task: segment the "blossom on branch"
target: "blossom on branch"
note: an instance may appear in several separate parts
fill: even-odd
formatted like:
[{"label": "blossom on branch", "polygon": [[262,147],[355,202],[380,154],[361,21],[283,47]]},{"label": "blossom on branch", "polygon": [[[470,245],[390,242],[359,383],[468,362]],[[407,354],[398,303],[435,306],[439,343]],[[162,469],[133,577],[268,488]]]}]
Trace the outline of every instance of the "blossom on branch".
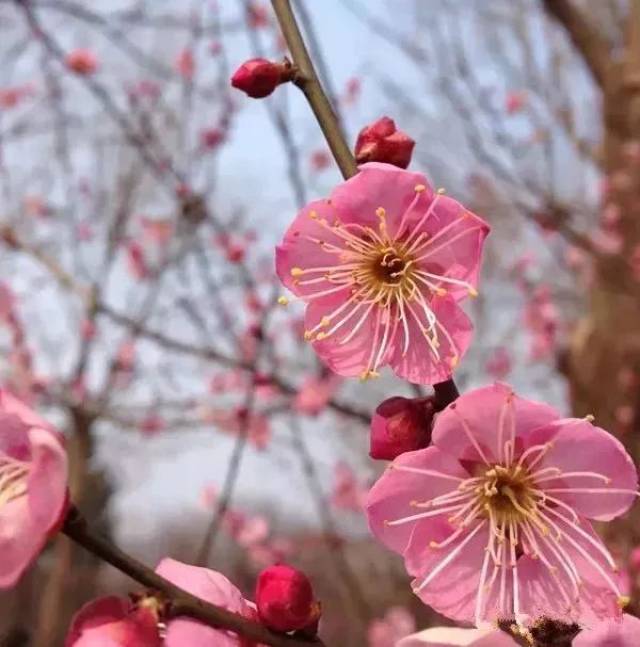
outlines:
[{"label": "blossom on branch", "polygon": [[0,392],[0,588],[12,587],[39,554],[51,535],[59,529],[67,507],[67,459],[62,437],[46,422],[24,404],[4,391]]},{"label": "blossom on branch", "polygon": [[371,531],[388,547],[404,556],[406,569],[414,577],[413,590],[426,604],[453,619],[479,625],[482,621],[509,620],[524,628],[541,617],[585,624],[620,616],[625,601],[616,564],[587,519],[606,522],[628,511],[637,493],[637,470],[619,441],[586,419],[561,419],[552,407],[517,397],[509,386],[498,384],[469,392],[450,405],[435,420],[431,447],[399,456],[369,492],[367,510]]},{"label": "blossom on branch", "polygon": [[231,79],[231,85],[240,90],[252,98],[263,98],[270,95],[279,84],[290,79],[286,73],[287,67],[283,64],[274,62],[261,58],[254,58],[245,62],[236,70]]},{"label": "blossom on branch", "polygon": [[[222,574],[209,569],[188,565],[166,557],[160,563],[156,569],[157,573],[179,587],[209,603],[222,607],[231,612],[241,615],[255,621],[255,611],[243,597],[240,591]],[[232,632],[211,627],[199,621],[184,617],[176,617],[167,623],[164,647],[191,647],[197,645],[201,647],[249,647],[254,644]]]},{"label": "blossom on branch", "polygon": [[91,50],[84,48],[79,48],[69,52],[66,56],[65,61],[67,68],[76,73],[83,76],[90,75],[96,72],[98,67],[98,60],[95,54]]},{"label": "blossom on branch", "polygon": [[65,641],[65,647],[160,647],[162,644],[157,624],[159,619],[151,606],[135,606],[128,601],[114,596],[110,596],[97,599],[88,603],[75,615]]},{"label": "blossom on branch", "polygon": [[[489,229],[488,225],[456,201],[432,190],[423,175],[402,170],[387,164],[371,163],[361,166],[358,174],[335,189],[330,199],[314,201],[300,211],[276,250],[276,270],[284,285],[307,304],[305,338],[312,342],[317,353],[334,372],[346,376],[375,377],[382,366],[389,364],[398,376],[415,383],[432,384],[448,379],[470,343],[473,325],[457,303],[470,295],[475,295],[483,243]],[[279,302],[286,304],[289,300],[282,296]]]}]

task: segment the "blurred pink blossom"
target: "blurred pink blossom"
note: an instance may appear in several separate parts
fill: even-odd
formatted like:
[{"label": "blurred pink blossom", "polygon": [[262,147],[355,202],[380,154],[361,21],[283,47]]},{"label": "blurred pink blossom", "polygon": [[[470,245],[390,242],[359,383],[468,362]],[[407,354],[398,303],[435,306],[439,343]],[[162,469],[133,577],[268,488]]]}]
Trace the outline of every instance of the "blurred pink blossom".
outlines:
[{"label": "blurred pink blossom", "polygon": [[300,413],[311,416],[315,416],[323,411],[343,381],[332,373],[322,376],[307,376],[303,381],[299,389],[293,402],[293,409]]},{"label": "blurred pink blossom", "polygon": [[366,488],[359,482],[355,473],[350,466],[343,462],[338,462],[334,468],[334,478],[331,499],[331,504],[338,509],[361,512],[365,498],[367,494]]},{"label": "blurred pink blossom", "polygon": [[485,364],[485,370],[489,376],[495,380],[502,380],[511,372],[512,366],[512,360],[511,355],[505,346],[501,346],[496,348],[492,351]]},{"label": "blurred pink blossom", "polygon": [[370,623],[368,630],[368,647],[396,647],[399,641],[415,631],[415,620],[412,614],[405,607],[396,606],[388,609],[383,618],[375,619]]},{"label": "blurred pink blossom", "polygon": [[527,96],[526,92],[522,91],[511,91],[507,93],[505,100],[505,109],[507,113],[511,115],[519,112],[523,109],[526,104]]},{"label": "blurred pink blossom", "polygon": [[94,52],[86,48],[79,48],[70,52],[66,55],[65,62],[67,67],[74,72],[80,75],[90,75],[97,71],[98,65],[98,61]]},{"label": "blurred pink blossom", "polygon": [[183,48],[176,59],[175,66],[177,72],[186,80],[191,81],[193,78],[195,71],[195,61],[193,53],[190,48]]}]

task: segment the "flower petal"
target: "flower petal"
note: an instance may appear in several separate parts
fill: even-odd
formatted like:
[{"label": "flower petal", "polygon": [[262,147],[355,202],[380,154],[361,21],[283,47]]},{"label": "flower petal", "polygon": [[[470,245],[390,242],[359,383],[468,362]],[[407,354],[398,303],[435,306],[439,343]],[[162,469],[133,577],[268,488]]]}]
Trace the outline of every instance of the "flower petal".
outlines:
[{"label": "flower petal", "polygon": [[[499,442],[501,413],[507,405],[513,410],[506,410],[503,421],[503,442],[509,438],[510,424],[515,420],[516,455],[532,443],[530,436],[533,430],[560,417],[552,407],[545,404],[521,398],[513,393],[512,389],[508,385],[497,383],[492,386],[476,389],[459,397],[456,401],[436,417],[432,438],[433,443],[447,453],[459,459],[478,462],[482,461],[477,445],[489,462],[498,461],[500,455],[498,451]],[[512,405],[507,404],[511,398]]]},{"label": "flower petal", "polygon": [[625,613],[620,622],[610,621],[600,623],[591,628],[584,629],[573,641],[573,647],[637,647],[640,636],[640,619]]},{"label": "flower petal", "polygon": [[435,627],[407,637],[398,642],[395,647],[517,647],[517,643],[506,633],[493,627],[468,629],[452,627]]},{"label": "flower petal", "polygon": [[[359,167],[359,171],[356,175],[340,185],[332,192],[331,201],[342,222],[374,227],[377,231],[379,220],[375,211],[381,207],[386,211],[386,219],[389,233],[394,235],[407,209],[411,206],[411,213],[406,215],[413,220],[426,212],[433,198],[433,193],[425,176],[419,173],[410,172],[388,164],[378,163],[368,163]],[[416,193],[416,186],[426,187],[423,191]]]},{"label": "flower petal", "polygon": [[402,324],[398,325],[394,341],[394,353],[390,360],[391,365],[396,375],[413,383],[424,384],[433,384],[447,380],[451,376],[453,368],[465,353],[470,343],[474,328],[469,318],[451,297],[434,297],[430,306],[438,321],[447,331],[453,342],[453,346],[447,336],[438,328],[438,348],[439,360],[434,354],[422,330],[427,324],[422,311],[416,303],[411,304],[412,311],[421,318],[420,323],[410,311],[405,310],[409,341],[406,340],[407,331]]},{"label": "flower petal", "polygon": [[[446,196],[439,196],[432,213],[418,228],[419,233],[424,232],[432,241],[420,246],[418,266],[421,270],[437,275],[464,281],[475,287],[477,285],[483,244],[490,230],[489,225],[479,217],[469,211],[459,202]],[[470,294],[468,288],[445,280],[441,285],[457,300],[465,298]],[[446,232],[440,233],[446,228]]]},{"label": "flower petal", "polygon": [[[626,512],[636,498],[632,492],[638,489],[638,475],[632,460],[621,443],[611,434],[583,419],[562,419],[538,430],[532,436],[533,443],[544,442],[547,437],[552,436],[552,445],[540,462],[536,469],[556,467],[566,473],[594,473],[610,479],[608,485],[602,479],[590,476],[563,476],[557,479],[546,480],[539,487],[574,508],[578,514],[597,520],[608,521]],[[590,490],[586,492],[555,492],[555,490]],[[626,490],[631,492],[616,492],[616,490]]]},{"label": "flower petal", "polygon": [[[384,473],[369,492],[366,504],[369,526],[373,534],[390,549],[402,554],[407,546],[415,525],[423,525],[428,529],[434,522],[432,517],[415,523],[411,522],[395,526],[389,526],[385,522],[420,513],[421,509],[411,506],[412,501],[423,502],[450,492],[455,492],[459,484],[458,479],[468,478],[468,474],[459,463],[433,446],[425,449],[402,454],[389,465]],[[409,469],[418,471],[405,471]]]}]

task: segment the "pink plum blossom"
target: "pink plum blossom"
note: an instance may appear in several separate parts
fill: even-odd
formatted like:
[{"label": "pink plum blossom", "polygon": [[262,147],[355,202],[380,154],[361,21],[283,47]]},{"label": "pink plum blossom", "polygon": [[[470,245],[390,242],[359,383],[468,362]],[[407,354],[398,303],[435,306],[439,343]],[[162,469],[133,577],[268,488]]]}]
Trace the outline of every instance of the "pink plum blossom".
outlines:
[{"label": "pink plum blossom", "polygon": [[[284,285],[307,304],[305,338],[312,342],[317,353],[334,372],[344,376],[376,377],[381,366],[390,365],[397,375],[412,382],[430,384],[446,380],[468,347],[473,326],[457,303],[470,294],[475,296],[483,242],[489,230],[487,224],[454,200],[432,190],[424,176],[386,164],[370,163],[360,167],[360,172],[335,189],[329,199],[312,202],[300,211],[276,250],[276,269]],[[281,304],[289,301],[281,296]]]},{"label": "pink plum blossom", "polygon": [[0,398],[0,589],[13,587],[24,572],[38,555],[48,539],[59,527],[67,507],[67,459],[62,437],[46,422],[19,400],[2,390]]},{"label": "pink plum blossom", "polygon": [[430,447],[398,456],[368,494],[367,509],[371,531],[391,549],[403,555],[408,572],[414,577],[413,590],[425,603],[454,620],[476,624],[506,618],[524,626],[543,616],[586,624],[602,619],[618,617],[624,600],[615,563],[588,520],[608,521],[628,511],[637,493],[637,472],[622,443],[587,419],[563,419],[548,405],[520,398],[507,385],[497,384],[468,392],[446,408],[435,420]]},{"label": "pink plum blossom", "polygon": [[596,625],[581,632],[573,641],[573,647],[637,647],[640,640],[640,619],[624,613],[620,622],[603,622]]},{"label": "pink plum blossom", "polygon": [[83,48],[78,48],[66,54],[65,62],[67,67],[74,72],[80,75],[90,75],[97,71],[98,65],[98,60],[94,52],[89,49]]},{"label": "pink plum blossom", "polygon": [[157,616],[151,608],[143,606],[136,607],[126,600],[111,596],[97,599],[88,603],[75,615],[65,641],[65,647],[160,647],[162,643],[157,626]]},{"label": "pink plum blossom", "polygon": [[396,643],[396,647],[517,647],[518,643],[506,633],[493,627],[468,629],[447,627],[434,627],[409,636]]},{"label": "pink plum blossom", "polygon": [[[160,563],[156,569],[157,573],[186,591],[208,602],[224,608],[231,612],[242,615],[250,619],[255,619],[255,611],[243,597],[240,591],[222,574],[209,569],[188,565],[166,557]],[[250,643],[232,632],[210,627],[198,621],[182,617],[170,620],[167,625],[164,647],[184,647],[194,645],[201,647],[249,647]]]},{"label": "pink plum blossom", "polygon": [[399,640],[407,636],[415,630],[415,621],[413,615],[403,607],[398,606],[388,609],[383,618],[374,619],[369,626],[367,634],[368,647],[395,647]]}]

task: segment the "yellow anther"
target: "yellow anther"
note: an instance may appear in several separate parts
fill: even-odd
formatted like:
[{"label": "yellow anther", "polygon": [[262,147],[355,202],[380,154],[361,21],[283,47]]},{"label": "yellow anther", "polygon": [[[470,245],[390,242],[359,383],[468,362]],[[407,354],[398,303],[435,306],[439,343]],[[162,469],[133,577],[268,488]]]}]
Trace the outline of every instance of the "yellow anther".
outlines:
[{"label": "yellow anther", "polygon": [[316,211],[315,210],[311,210],[308,215],[310,219],[317,219],[318,215]]},{"label": "yellow anther", "polygon": [[288,305],[289,301],[289,299],[288,298],[284,296],[280,296],[277,300],[280,305],[284,306]]},{"label": "yellow anther", "polygon": [[435,289],[437,296],[443,296],[447,295],[447,290],[443,288],[439,287]]},{"label": "yellow anther", "polygon": [[429,542],[429,547],[433,549],[436,548],[438,548],[439,545],[438,542],[432,541]]},{"label": "yellow anther", "polygon": [[443,188],[438,188],[436,192],[439,195],[443,195],[445,193],[445,189]]},{"label": "yellow anther", "polygon": [[329,325],[331,321],[330,317],[328,316],[323,316],[320,322],[320,326],[325,327]]},{"label": "yellow anther", "polygon": [[474,298],[478,296],[478,292],[474,287],[470,286],[468,289],[468,292],[470,296]]},{"label": "yellow anther", "polygon": [[416,184],[414,188],[415,192],[420,193],[425,191],[426,190],[426,186],[423,184]]},{"label": "yellow anther", "polygon": [[305,341],[308,341],[312,339],[313,337],[313,333],[311,332],[312,331],[306,330],[303,336]]},{"label": "yellow anther", "polygon": [[386,210],[382,207],[380,207],[376,209],[376,215],[380,218],[385,218],[386,214]]},{"label": "yellow anther", "polygon": [[303,274],[303,270],[301,268],[297,267],[293,267],[290,271],[291,276],[295,277]]},{"label": "yellow anther", "polygon": [[628,596],[626,596],[622,595],[624,596],[619,596],[617,601],[619,608],[623,609],[630,604],[631,598]]},{"label": "yellow anther", "polygon": [[327,337],[327,334],[323,332],[319,332],[316,337],[316,340],[320,341]]},{"label": "yellow anther", "polygon": [[591,414],[589,414],[585,416],[584,420],[590,423],[593,423],[595,419],[595,416]]},{"label": "yellow anther", "polygon": [[455,355],[451,357],[449,361],[451,368],[455,368],[457,365],[459,361],[459,357],[456,355]]}]

